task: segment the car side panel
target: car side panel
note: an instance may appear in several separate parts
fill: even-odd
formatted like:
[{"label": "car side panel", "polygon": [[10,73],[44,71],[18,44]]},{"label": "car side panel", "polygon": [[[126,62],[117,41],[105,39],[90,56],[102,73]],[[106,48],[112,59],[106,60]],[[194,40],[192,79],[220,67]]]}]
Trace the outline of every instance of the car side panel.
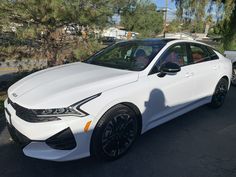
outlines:
[{"label": "car side panel", "polygon": [[[219,61],[219,75],[220,77],[227,76],[229,80],[230,81],[232,77],[232,65],[231,60],[228,59],[224,57],[224,56],[219,53],[215,51],[220,58]],[[229,86],[230,88],[230,84],[229,82]]]},{"label": "car side panel", "polygon": [[[155,81],[154,80],[151,82],[147,80],[145,82],[145,76],[141,76],[138,81],[125,85],[107,91],[102,93],[101,96],[83,105],[81,108],[83,110],[95,117],[93,121],[98,123],[98,121],[106,111],[117,104],[125,102],[129,102],[137,106],[141,113],[143,117],[142,121],[143,123],[143,127],[142,132],[144,132],[179,115],[183,114],[195,108],[207,103],[211,101],[211,97],[214,91],[216,85],[220,78],[226,75],[230,78],[232,73],[232,68],[230,68],[230,61],[224,58],[220,58],[207,65],[203,68],[195,69],[195,72],[201,72],[200,75],[195,77],[195,75],[191,76],[190,79],[195,80],[189,88],[191,87],[192,91],[191,95],[188,99],[184,100],[180,100],[181,93],[177,91],[173,93],[173,88],[169,85],[170,90],[166,92],[166,88],[168,88],[168,84],[163,82]],[[155,100],[151,100],[158,106],[156,108],[157,114],[153,113],[154,107],[150,108],[152,111],[147,113],[147,105],[150,101],[150,96],[153,88],[153,86],[148,85],[148,83],[156,84],[157,88],[160,91],[164,94],[165,100],[160,102],[161,96],[159,92],[159,99]],[[203,64],[200,63],[196,65],[189,65],[187,70],[191,71],[190,74],[192,74],[193,68],[197,67],[201,67]],[[208,73],[209,68],[213,68],[214,63],[219,65],[216,72]],[[194,86],[199,85],[199,90],[198,94],[199,95],[195,94]],[[173,102],[167,102],[173,98]],[[202,85],[207,86],[202,89]],[[173,108],[168,110],[168,106]],[[152,77],[158,78],[156,75]],[[201,79],[204,79],[203,83]],[[158,120],[159,117],[162,120]],[[185,85],[182,86],[186,87]]]},{"label": "car side panel", "polygon": [[214,92],[216,86],[221,77],[220,72],[219,73],[220,67],[219,60],[211,60],[213,61],[208,61],[200,63],[192,64],[190,67],[191,72],[192,70],[193,75],[192,79],[195,81],[196,85],[195,89],[194,90],[194,95],[195,99],[200,99],[206,97],[211,97]]},{"label": "car side panel", "polygon": [[195,101],[192,96],[193,96],[193,89],[188,89],[195,86],[191,79],[185,76],[186,69],[183,69],[182,73],[179,73],[175,76],[171,76],[169,75],[163,78],[160,78],[155,74],[145,78],[141,78],[136,82],[107,91],[101,94],[101,96],[87,103],[80,108],[87,112],[96,118],[95,122],[99,120],[105,112],[113,106],[120,103],[124,102],[128,102],[132,103],[137,106],[141,113],[143,118],[142,120],[143,126],[142,132],[146,131],[151,128],[158,124],[159,120],[157,119],[164,119],[160,122],[164,122],[166,115],[170,115],[171,113],[176,112],[180,109],[186,107]]}]

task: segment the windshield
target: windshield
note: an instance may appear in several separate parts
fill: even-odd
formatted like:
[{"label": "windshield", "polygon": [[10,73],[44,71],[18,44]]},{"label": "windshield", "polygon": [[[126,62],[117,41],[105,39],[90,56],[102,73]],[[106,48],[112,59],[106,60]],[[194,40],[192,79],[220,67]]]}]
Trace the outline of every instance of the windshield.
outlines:
[{"label": "windshield", "polygon": [[103,66],[114,68],[129,70],[136,71],[140,71],[146,68],[153,59],[163,47],[165,44],[161,43],[145,42],[122,42],[110,46],[102,50],[84,62],[88,63]]}]

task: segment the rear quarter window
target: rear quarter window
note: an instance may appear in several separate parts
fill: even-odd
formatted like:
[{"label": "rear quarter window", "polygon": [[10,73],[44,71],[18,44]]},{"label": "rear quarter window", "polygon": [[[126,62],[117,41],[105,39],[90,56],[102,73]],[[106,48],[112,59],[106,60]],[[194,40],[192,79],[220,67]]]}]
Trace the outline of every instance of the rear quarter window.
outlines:
[{"label": "rear quarter window", "polygon": [[214,60],[219,59],[219,56],[214,52],[212,48],[207,46],[207,49],[209,53],[211,60]]}]

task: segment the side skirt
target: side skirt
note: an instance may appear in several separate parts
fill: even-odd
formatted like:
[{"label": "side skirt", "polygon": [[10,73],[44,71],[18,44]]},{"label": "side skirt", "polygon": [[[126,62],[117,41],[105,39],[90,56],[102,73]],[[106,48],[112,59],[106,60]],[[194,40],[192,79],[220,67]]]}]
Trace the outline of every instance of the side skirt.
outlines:
[{"label": "side skirt", "polygon": [[178,110],[176,110],[163,116],[158,118],[158,119],[151,121],[144,127],[141,134],[142,134],[155,127],[162,124],[167,122],[182,115],[195,109],[201,106],[211,102],[211,98],[213,97],[206,97],[201,99],[200,99],[189,104],[184,107],[183,107]]}]

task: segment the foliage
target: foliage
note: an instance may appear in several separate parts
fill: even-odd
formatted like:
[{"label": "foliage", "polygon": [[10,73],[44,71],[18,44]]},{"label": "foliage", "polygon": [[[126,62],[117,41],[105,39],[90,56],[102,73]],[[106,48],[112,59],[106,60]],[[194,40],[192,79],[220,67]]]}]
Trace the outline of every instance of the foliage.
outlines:
[{"label": "foliage", "polygon": [[66,25],[71,23],[75,23],[81,26],[86,26],[92,24],[100,26],[104,25],[107,21],[108,16],[112,15],[112,11],[109,7],[110,1],[98,0],[86,0],[88,1],[80,0],[22,0],[14,1],[4,0],[1,3],[1,10],[5,15],[7,22],[14,23],[19,23],[24,25],[24,30],[27,30],[27,34],[30,36],[35,37],[35,35],[42,32],[47,33],[55,30]]},{"label": "foliage", "polygon": [[185,20],[175,19],[171,21],[168,26],[167,31],[169,32],[176,33],[174,32],[179,32],[196,33],[203,33],[204,31],[204,26],[206,24],[202,21],[191,20],[183,19]]},{"label": "foliage", "polygon": [[121,22],[127,30],[134,31],[140,33],[141,38],[142,37],[154,37],[163,30],[163,14],[156,11],[156,5],[147,1],[141,1],[135,5],[136,6],[131,9],[129,9],[123,12],[121,18]]},{"label": "foliage", "polygon": [[[110,23],[109,18],[113,15],[114,9],[123,9],[123,7],[128,7],[136,1],[132,0],[128,1],[122,0],[13,0],[15,1],[7,0],[2,0],[0,4],[0,30],[4,31],[5,30],[14,29],[17,25],[16,35],[17,33],[17,38],[24,39],[31,39],[40,43],[40,52],[44,57],[49,59],[51,64],[60,63],[61,61],[60,56],[62,52],[69,50],[72,46],[76,46],[75,43],[80,43],[81,40],[86,41],[89,31],[102,28],[109,23]],[[76,32],[75,36],[68,37],[68,33],[66,35],[65,28],[69,26],[73,26]]]},{"label": "foliage", "polygon": [[224,48],[232,50],[234,50],[232,49],[236,50],[236,2],[233,3],[235,4],[231,6],[234,6],[234,8],[231,14],[229,20],[227,17],[224,21],[222,26],[221,27],[223,36],[224,36],[223,42],[224,44]]},{"label": "foliage", "polygon": [[74,55],[76,59],[80,59],[78,60],[82,61],[86,59],[90,56],[95,53],[101,49],[105,47],[96,40],[91,39],[89,40],[85,43],[86,42],[81,42],[81,43],[80,47],[76,48],[73,52]]},{"label": "foliage", "polygon": [[[169,24],[167,28],[167,32],[174,33],[182,31],[182,22],[180,20],[176,19],[172,20]],[[187,27],[186,27],[183,29],[187,29]]]}]

